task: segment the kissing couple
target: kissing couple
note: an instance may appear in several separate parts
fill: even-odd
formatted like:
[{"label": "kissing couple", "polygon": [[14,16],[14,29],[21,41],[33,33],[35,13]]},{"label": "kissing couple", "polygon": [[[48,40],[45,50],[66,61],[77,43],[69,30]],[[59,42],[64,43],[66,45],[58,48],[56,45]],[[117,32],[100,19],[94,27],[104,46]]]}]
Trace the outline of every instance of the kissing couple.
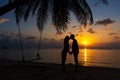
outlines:
[{"label": "kissing couple", "polygon": [[[65,36],[64,41],[64,48],[63,48],[61,53],[62,61],[62,68],[65,72],[66,68],[65,70],[65,66],[66,56],[68,52],[70,55],[73,54],[75,63],[75,71],[77,71],[78,67],[78,57],[79,49],[77,40],[75,39],[75,35],[73,34],[71,34],[69,38],[69,36]],[[70,51],[69,46],[69,40],[72,39],[73,40],[72,45],[72,51]]]}]

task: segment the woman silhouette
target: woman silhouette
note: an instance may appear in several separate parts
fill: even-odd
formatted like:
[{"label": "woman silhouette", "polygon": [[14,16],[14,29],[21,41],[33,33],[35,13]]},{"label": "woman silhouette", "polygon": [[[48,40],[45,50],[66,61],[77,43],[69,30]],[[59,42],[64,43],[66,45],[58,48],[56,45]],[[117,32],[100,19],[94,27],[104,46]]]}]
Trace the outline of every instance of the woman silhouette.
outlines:
[{"label": "woman silhouette", "polygon": [[69,47],[69,43],[70,37],[69,36],[65,36],[64,41],[64,47],[61,53],[62,61],[62,69],[65,70],[65,64],[67,52],[69,52],[70,54]]}]

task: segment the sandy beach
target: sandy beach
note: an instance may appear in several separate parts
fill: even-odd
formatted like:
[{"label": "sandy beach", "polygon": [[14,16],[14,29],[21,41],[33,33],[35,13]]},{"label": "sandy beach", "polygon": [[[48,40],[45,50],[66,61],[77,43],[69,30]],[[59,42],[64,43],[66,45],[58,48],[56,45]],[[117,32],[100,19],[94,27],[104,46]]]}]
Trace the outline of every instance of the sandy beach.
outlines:
[{"label": "sandy beach", "polygon": [[77,72],[73,72],[74,68],[74,65],[70,64],[68,64],[67,63],[66,68],[68,70],[64,71],[61,69],[61,65],[59,64],[48,63],[30,62],[25,62],[25,63],[17,61],[4,60],[0,60],[0,80],[119,80],[120,78],[120,69],[113,68],[97,67],[83,66],[79,66],[79,68]]}]

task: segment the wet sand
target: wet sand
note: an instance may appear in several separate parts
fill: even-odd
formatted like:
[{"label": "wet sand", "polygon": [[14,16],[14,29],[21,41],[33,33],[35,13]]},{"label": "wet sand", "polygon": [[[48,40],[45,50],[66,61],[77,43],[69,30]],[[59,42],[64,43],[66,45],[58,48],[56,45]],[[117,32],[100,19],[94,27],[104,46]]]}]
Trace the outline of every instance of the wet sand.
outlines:
[{"label": "wet sand", "polygon": [[66,71],[64,71],[61,69],[61,65],[59,64],[48,63],[30,62],[25,62],[25,63],[17,61],[4,60],[0,60],[0,80],[119,80],[120,78],[120,69],[112,68],[99,67],[81,66],[79,64],[79,68],[77,72],[74,72],[74,65],[70,64],[67,64],[66,67]]}]

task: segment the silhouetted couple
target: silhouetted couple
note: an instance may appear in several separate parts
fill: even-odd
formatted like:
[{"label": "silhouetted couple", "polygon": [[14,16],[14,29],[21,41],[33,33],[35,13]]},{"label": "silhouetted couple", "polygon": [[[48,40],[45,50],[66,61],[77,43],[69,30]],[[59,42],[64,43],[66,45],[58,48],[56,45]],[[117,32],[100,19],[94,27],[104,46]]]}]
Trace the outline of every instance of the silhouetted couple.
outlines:
[{"label": "silhouetted couple", "polygon": [[[75,72],[78,68],[78,56],[79,50],[77,40],[75,38],[74,34],[71,34],[69,38],[69,36],[66,36],[64,39],[64,47],[61,54],[62,54],[62,69],[65,70],[66,70],[65,67],[66,56],[68,52],[71,56],[72,53],[74,55],[75,67]],[[72,51],[70,51],[69,46],[69,40],[72,39],[73,40],[72,45]]]}]

